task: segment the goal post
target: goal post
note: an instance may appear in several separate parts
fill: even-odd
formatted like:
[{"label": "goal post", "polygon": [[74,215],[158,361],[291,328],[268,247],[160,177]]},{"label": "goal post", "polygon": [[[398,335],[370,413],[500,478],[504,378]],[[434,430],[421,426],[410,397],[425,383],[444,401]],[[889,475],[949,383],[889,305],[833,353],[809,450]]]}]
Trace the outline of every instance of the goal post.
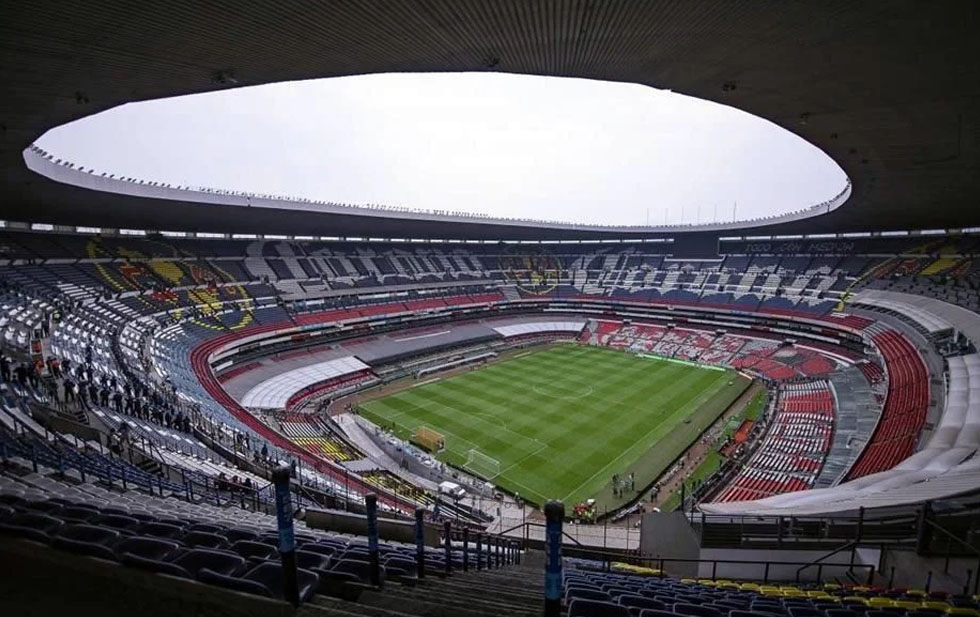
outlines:
[{"label": "goal post", "polygon": [[482,453],[475,449],[470,449],[468,453],[467,459],[463,466],[468,471],[486,480],[493,480],[500,472],[500,465],[499,461]]},{"label": "goal post", "polygon": [[412,442],[431,452],[439,452],[445,448],[445,439],[442,434],[428,427],[423,426],[416,429],[412,437]]}]

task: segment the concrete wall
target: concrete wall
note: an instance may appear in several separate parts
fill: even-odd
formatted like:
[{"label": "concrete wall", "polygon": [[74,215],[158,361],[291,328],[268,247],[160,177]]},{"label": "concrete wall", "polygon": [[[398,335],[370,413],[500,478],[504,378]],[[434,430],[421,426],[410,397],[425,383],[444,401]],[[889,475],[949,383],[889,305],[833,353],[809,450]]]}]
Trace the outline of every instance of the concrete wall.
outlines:
[{"label": "concrete wall", "polygon": [[[706,549],[700,549],[700,558],[703,562],[699,565],[698,576],[711,578],[713,567],[715,577],[721,579],[785,581],[792,582],[797,580],[797,571],[803,565],[826,556],[828,551],[814,551],[755,549]],[[847,580],[851,555],[848,550],[823,560],[822,567],[810,566],[799,572],[799,581],[812,582],[822,580],[837,578]],[[869,571],[868,565],[877,570],[881,551],[874,549],[863,549],[855,553],[853,574],[861,583],[866,583]],[[881,579],[875,575],[874,583],[878,583]]]},{"label": "concrete wall", "polygon": [[[306,514],[305,520],[308,526],[325,531],[363,536],[367,536],[367,520],[365,516],[346,512],[310,509]],[[414,522],[396,520],[379,517],[378,522],[379,537],[383,540],[415,544]],[[439,529],[436,525],[426,524],[424,534],[426,546],[439,547]]]},{"label": "concrete wall", "polygon": [[[658,512],[648,513],[643,516],[641,527],[640,552],[644,557],[695,560],[699,559],[700,541],[683,514],[675,511],[666,513]],[[693,577],[697,575],[697,563],[677,562],[663,564],[670,576]],[[651,567],[657,567],[658,563],[654,562]]]}]

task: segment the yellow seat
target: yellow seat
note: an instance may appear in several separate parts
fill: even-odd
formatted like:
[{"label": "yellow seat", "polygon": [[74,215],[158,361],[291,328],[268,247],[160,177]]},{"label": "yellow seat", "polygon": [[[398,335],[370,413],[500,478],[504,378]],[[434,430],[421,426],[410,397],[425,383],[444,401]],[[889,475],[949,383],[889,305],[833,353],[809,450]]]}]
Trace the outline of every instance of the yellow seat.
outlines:
[{"label": "yellow seat", "polygon": [[866,606],[868,605],[868,599],[860,596],[845,596],[842,601],[845,602],[849,602],[858,603],[862,604]]},{"label": "yellow seat", "polygon": [[718,581],[717,587],[721,589],[730,589],[739,590],[740,586],[737,584],[730,581]]},{"label": "yellow seat", "polygon": [[832,583],[825,583],[823,586],[824,589],[830,591],[838,590],[842,587],[838,584]]},{"label": "yellow seat", "polygon": [[869,588],[864,586],[854,586],[851,591],[860,592],[865,592],[869,590]]},{"label": "yellow seat", "polygon": [[918,602],[907,600],[894,600],[894,606],[908,610],[915,610],[920,607],[920,603]]},{"label": "yellow seat", "polygon": [[938,610],[945,611],[952,607],[945,602],[937,601],[923,601],[920,606],[922,608]]},{"label": "yellow seat", "polygon": [[924,590],[918,589],[908,589],[905,593],[905,595],[917,597],[924,597],[928,594]]},{"label": "yellow seat", "polygon": [[894,600],[884,597],[872,597],[868,599],[868,606],[873,607],[891,607],[895,606]]},{"label": "yellow seat", "polygon": [[716,581],[714,581],[710,579],[699,579],[698,578],[697,583],[701,585],[713,587],[717,585]]},{"label": "yellow seat", "polygon": [[760,592],[760,585],[753,583],[743,583],[738,586],[741,591],[747,591]]},{"label": "yellow seat", "polygon": [[769,587],[762,587],[759,591],[763,596],[778,597],[782,597],[783,592],[777,588]]},{"label": "yellow seat", "polygon": [[806,597],[805,593],[799,590],[794,588],[795,589],[783,589],[781,590],[784,597],[789,597],[793,598]]},{"label": "yellow seat", "polygon": [[952,607],[945,610],[950,615],[955,615],[972,617],[976,617],[980,616],[980,611],[971,608],[963,607]]}]

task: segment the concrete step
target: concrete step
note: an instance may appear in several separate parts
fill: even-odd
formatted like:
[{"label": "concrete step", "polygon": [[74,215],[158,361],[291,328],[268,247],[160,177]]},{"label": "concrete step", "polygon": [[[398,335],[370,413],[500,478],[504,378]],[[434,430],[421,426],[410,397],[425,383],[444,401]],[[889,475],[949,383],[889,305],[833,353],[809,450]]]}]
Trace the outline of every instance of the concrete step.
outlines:
[{"label": "concrete step", "polygon": [[427,617],[498,617],[508,615],[532,617],[540,612],[529,607],[515,607],[507,604],[487,602],[479,599],[479,588],[474,588],[470,594],[449,596],[430,594],[431,595],[405,594],[406,588],[378,591],[371,590],[363,592],[358,600],[358,604],[395,611],[403,611],[413,615],[423,615]]},{"label": "concrete step", "polygon": [[535,604],[534,596],[524,597],[506,597],[497,593],[493,593],[475,582],[467,587],[448,588],[442,585],[399,589],[392,592],[404,598],[415,598],[427,601],[438,601],[444,604],[457,606],[463,608],[497,610],[513,611],[520,612]]}]

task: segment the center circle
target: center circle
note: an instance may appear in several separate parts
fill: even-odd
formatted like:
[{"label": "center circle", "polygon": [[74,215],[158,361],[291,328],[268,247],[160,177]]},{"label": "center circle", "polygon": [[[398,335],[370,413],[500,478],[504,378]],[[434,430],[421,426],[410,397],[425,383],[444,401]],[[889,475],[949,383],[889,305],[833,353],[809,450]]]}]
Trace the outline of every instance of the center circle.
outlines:
[{"label": "center circle", "polygon": [[562,388],[549,384],[538,384],[532,387],[532,391],[542,396],[563,400],[569,400],[580,399],[590,395],[594,392],[593,386],[589,385],[573,388]]}]

